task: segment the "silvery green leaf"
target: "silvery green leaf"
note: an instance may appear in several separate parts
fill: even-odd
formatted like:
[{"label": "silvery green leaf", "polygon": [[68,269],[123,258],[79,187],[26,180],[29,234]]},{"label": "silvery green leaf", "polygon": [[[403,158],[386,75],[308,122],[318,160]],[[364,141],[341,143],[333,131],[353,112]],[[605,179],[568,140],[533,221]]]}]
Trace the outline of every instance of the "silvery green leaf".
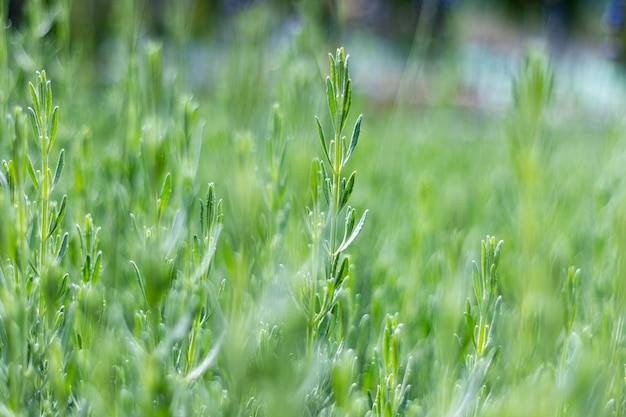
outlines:
[{"label": "silvery green leaf", "polygon": [[360,129],[363,115],[359,115],[355,124],[352,135],[349,147],[346,156],[346,161],[348,160],[351,154],[357,145],[359,136],[360,134]]},{"label": "silvery green leaf", "polygon": [[[341,123],[341,131],[345,126],[345,125],[351,104],[351,80],[347,79],[344,90],[343,95],[344,95],[343,104]],[[347,70],[346,73],[347,75]]]},{"label": "silvery green leaf", "polygon": [[65,153],[64,149],[61,149],[58,160],[53,180],[53,185],[56,185],[58,182],[64,167],[65,163],[65,156],[64,158]]},{"label": "silvery green leaf", "polygon": [[36,136],[36,140],[40,140],[43,136],[38,118],[36,114],[37,109],[35,111],[32,107],[28,107],[28,111],[30,122],[31,120],[31,125],[33,132]]},{"label": "silvery green leaf", "polygon": [[341,284],[348,274],[349,272],[349,261],[347,257],[345,257],[342,262],[336,277],[337,286],[341,285]]},{"label": "silvery green leaf", "polygon": [[332,193],[332,183],[330,178],[326,177],[324,181],[322,189],[323,189],[323,193],[326,201],[326,204],[330,205],[330,197]]},{"label": "silvery green leaf", "polygon": [[323,150],[325,155],[329,162],[330,163],[332,163],[328,150],[326,142],[326,140],[321,123],[318,117],[316,116],[315,118],[318,130],[318,133]]},{"label": "silvery green leaf", "polygon": [[134,269],[143,297],[147,307],[148,306],[150,305],[148,301],[146,292],[142,276],[141,275],[140,271],[137,265],[134,261],[131,260],[130,262]]},{"label": "silvery green leaf", "polygon": [[28,159],[27,170],[32,182],[36,189],[39,189],[39,182],[32,163],[32,162],[29,155],[27,158]]},{"label": "silvery green leaf", "polygon": [[65,215],[66,209],[67,196],[65,195],[64,195],[58,212],[55,217],[53,222],[50,227],[49,233],[48,233],[46,238],[50,237],[57,229],[59,226]]},{"label": "silvery green leaf", "polygon": [[58,265],[65,254],[68,247],[68,242],[69,234],[66,232],[63,236],[55,261]]},{"label": "silvery green leaf", "polygon": [[327,100],[333,126],[337,126],[336,116],[337,114],[335,91],[330,77],[327,77],[326,79],[327,89],[326,87],[327,96]]},{"label": "silvery green leaf", "polygon": [[344,229],[344,236],[342,242],[342,243],[346,241],[349,236],[351,236],[352,232],[353,232],[356,220],[356,211],[354,208],[348,207],[348,209],[346,213],[346,219]]},{"label": "silvery green leaf", "polygon": [[332,54],[329,53],[329,60],[330,74],[329,76],[331,81],[334,82],[336,81],[336,75],[337,77],[336,70],[337,65],[334,58]]},{"label": "silvery green leaf", "polygon": [[93,272],[92,279],[91,277],[92,284],[94,284],[98,281],[101,270],[102,257],[102,253],[103,252],[99,251],[96,256],[96,259],[94,263]]},{"label": "silvery green leaf", "polygon": [[356,237],[358,236],[362,229],[366,219],[367,218],[368,210],[365,210],[362,216],[357,225],[352,232],[349,238],[341,244],[341,246],[337,249],[337,253],[345,251],[349,245],[353,242]]},{"label": "silvery green leaf", "polygon": [[355,182],[356,171],[353,171],[347,181],[340,197],[340,201],[339,210],[342,210],[348,202],[351,195],[352,194]]},{"label": "silvery green leaf", "polygon": [[[39,103],[36,91],[34,85],[31,83],[29,83],[29,87],[31,95],[31,97],[33,105],[32,111],[34,117],[38,118],[40,114]],[[30,106],[29,109],[31,109]]]},{"label": "silvery green leaf", "polygon": [[46,80],[45,85],[45,114],[47,119],[51,118],[50,117],[51,108],[52,100],[52,95],[51,82]]},{"label": "silvery green leaf", "polygon": [[473,267],[472,275],[473,277],[473,283],[475,295],[479,303],[481,302],[483,289],[482,288],[482,284],[480,276],[480,273],[478,265],[475,261],[472,261]]},{"label": "silvery green leaf", "polygon": [[65,274],[61,280],[60,283],[59,287],[58,296],[61,297],[65,294],[67,288],[67,284],[69,276],[68,274]]},{"label": "silvery green leaf", "polygon": [[50,120],[50,126],[49,128],[50,130],[48,146],[48,152],[49,152],[53,145],[55,141],[57,130],[58,124],[58,120],[59,108],[55,107],[52,114],[52,118]]}]

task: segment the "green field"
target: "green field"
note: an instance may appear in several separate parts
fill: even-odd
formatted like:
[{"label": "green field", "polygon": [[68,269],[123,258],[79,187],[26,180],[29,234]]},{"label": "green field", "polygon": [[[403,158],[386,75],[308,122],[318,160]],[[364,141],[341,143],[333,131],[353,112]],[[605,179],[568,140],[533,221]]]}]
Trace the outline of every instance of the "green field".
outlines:
[{"label": "green field", "polygon": [[[427,59],[415,43],[405,66],[382,54],[354,55],[345,61],[353,43],[362,54],[369,37],[346,31],[329,40],[313,11],[302,7],[298,31],[283,31],[278,13],[263,3],[231,16],[218,34],[192,34],[192,1],[168,2],[163,28],[151,30],[140,2],[115,1],[102,42],[77,22],[79,1],[29,1],[22,24],[0,32],[0,416],[621,416],[626,415],[626,180],[626,135],[620,114],[598,118],[559,95],[559,76],[546,55],[532,50],[516,66],[507,103],[498,109],[459,105],[457,87],[462,77],[458,52]],[[403,68],[401,80],[372,79],[371,62]],[[0,1],[0,17],[5,21],[8,2]],[[419,94],[426,79],[428,99]]]}]

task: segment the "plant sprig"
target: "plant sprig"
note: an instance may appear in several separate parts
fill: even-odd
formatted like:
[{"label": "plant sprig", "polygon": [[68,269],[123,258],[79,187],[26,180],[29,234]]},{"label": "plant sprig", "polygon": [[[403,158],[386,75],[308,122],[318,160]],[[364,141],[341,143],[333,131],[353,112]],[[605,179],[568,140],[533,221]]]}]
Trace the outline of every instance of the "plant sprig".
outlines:
[{"label": "plant sprig", "polygon": [[[56,139],[58,124],[59,107],[52,105],[52,92],[51,83],[48,79],[44,70],[37,72],[36,84],[29,83],[32,102],[32,107],[28,108],[32,128],[41,156],[41,169],[36,171],[29,157],[28,172],[33,183],[39,194],[40,216],[40,240],[39,261],[36,269],[39,275],[43,273],[48,261],[48,251],[46,245],[49,239],[57,230],[66,212],[66,196],[64,196],[58,210],[51,212],[50,194],[59,180],[65,164],[65,150],[61,149],[53,176],[49,163],[49,156]],[[67,234],[61,240],[61,245],[53,254],[58,261],[67,249]]]},{"label": "plant sprig", "polygon": [[[346,179],[343,170],[357,145],[361,129],[362,114],[358,116],[353,129],[350,141],[343,135],[352,101],[352,82],[349,75],[348,57],[344,52],[344,48],[336,50],[336,55],[329,54],[330,74],[326,79],[326,97],[332,125],[332,137],[328,139],[319,117],[315,117],[317,130],[324,156],[323,160],[316,158],[312,162],[311,185],[313,208],[308,210],[309,228],[313,241],[312,260],[313,264],[311,282],[309,310],[310,324],[309,342],[324,335],[318,333],[328,328],[322,325],[325,317],[335,310],[345,279],[349,274],[349,261],[345,253],[361,231],[369,211],[365,210],[358,221],[355,209],[347,205],[353,192],[357,173],[353,171]],[[325,253],[325,277],[320,288],[318,284],[318,248],[320,244]],[[344,227],[340,232],[340,220],[345,210]],[[329,163],[330,171],[326,169],[325,161]]]}]

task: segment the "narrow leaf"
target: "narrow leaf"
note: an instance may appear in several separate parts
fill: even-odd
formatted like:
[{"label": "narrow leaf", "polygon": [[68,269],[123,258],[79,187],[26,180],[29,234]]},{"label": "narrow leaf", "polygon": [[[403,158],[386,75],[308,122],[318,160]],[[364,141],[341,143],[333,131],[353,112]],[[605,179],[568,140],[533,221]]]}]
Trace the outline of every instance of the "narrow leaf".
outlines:
[{"label": "narrow leaf", "polygon": [[33,108],[29,106],[28,110],[29,118],[31,122],[31,125],[33,132],[36,136],[37,141],[43,136],[41,130],[40,124],[37,116],[36,115],[36,111],[38,110],[33,110]]},{"label": "narrow leaf", "polygon": [[35,118],[39,118],[40,115],[39,102],[37,95],[36,90],[33,84],[29,82],[29,88],[30,90],[33,107],[32,109],[29,107],[33,113],[33,116],[35,116]]},{"label": "narrow leaf", "polygon": [[62,199],[61,205],[57,214],[55,217],[54,221],[50,227],[49,233],[48,234],[46,238],[50,237],[57,229],[59,226],[65,215],[66,209],[67,196],[65,194]]},{"label": "narrow leaf", "polygon": [[56,107],[55,107],[52,114],[52,118],[50,119],[49,134],[48,152],[50,151],[55,141],[58,125],[58,118],[59,110],[58,106]]},{"label": "narrow leaf", "polygon": [[28,158],[27,156],[28,160],[27,170],[32,182],[36,189],[39,189],[39,182],[32,163],[32,162],[29,155]]},{"label": "narrow leaf", "polygon": [[[345,125],[351,104],[351,80],[347,79],[344,90],[343,95],[344,95],[343,102],[342,116],[341,123],[341,131],[345,126]],[[347,75],[347,70],[346,73]]]},{"label": "narrow leaf", "polygon": [[215,196],[214,183],[210,182],[208,185],[208,190],[206,200],[206,233],[208,237],[208,233],[209,234],[214,222],[215,210],[216,209],[215,204]]},{"label": "narrow leaf", "polygon": [[221,199],[217,201],[216,210],[215,225],[219,226],[222,224],[223,218],[222,200]]},{"label": "narrow leaf", "polygon": [[138,282],[147,307],[151,306],[150,305],[148,301],[143,280],[141,274],[137,265],[134,261],[131,260],[130,262],[133,267],[135,271]]},{"label": "narrow leaf", "polygon": [[65,293],[67,288],[67,284],[69,276],[68,274],[65,274],[62,279],[60,283],[59,288],[58,294],[59,298],[62,297]]},{"label": "narrow leaf", "polygon": [[91,269],[91,256],[89,253],[85,258],[83,266],[81,270],[82,274],[82,281],[86,284],[89,280],[89,276]]},{"label": "narrow leaf", "polygon": [[344,51],[342,47],[341,51],[342,55],[342,59],[344,71],[344,80],[342,80],[344,85],[348,83],[349,80],[350,82],[349,73],[349,55],[344,56]]},{"label": "narrow leaf", "polygon": [[319,138],[324,152],[324,154],[329,162],[330,163],[332,164],[328,150],[326,142],[326,140],[321,123],[318,117],[316,115],[315,119],[317,124]]},{"label": "narrow leaf", "polygon": [[344,241],[352,234],[356,221],[356,210],[352,208],[348,208],[348,210],[346,214],[346,218],[344,230]]},{"label": "narrow leaf", "polygon": [[475,294],[477,300],[480,305],[482,298],[482,286],[480,277],[480,273],[478,265],[475,261],[472,261],[473,267],[473,282]]},{"label": "narrow leaf", "polygon": [[330,74],[329,76],[331,81],[335,82],[336,78],[336,62],[332,54],[329,53],[329,62]]},{"label": "narrow leaf", "polygon": [[352,194],[355,182],[356,171],[353,171],[349,178],[343,191],[341,195],[340,205],[339,210],[343,209],[348,202],[351,195]]},{"label": "narrow leaf", "polygon": [[160,194],[158,212],[158,219],[164,211],[168,202],[171,191],[171,176],[168,172],[164,181]]},{"label": "narrow leaf", "polygon": [[355,124],[352,135],[351,140],[346,156],[345,160],[347,161],[349,158],[351,154],[357,145],[360,132],[362,117],[364,116],[360,115],[359,116]]},{"label": "narrow leaf", "polygon": [[45,87],[46,85],[46,104],[45,102],[46,108],[46,118],[50,119],[50,115],[52,107],[52,93],[51,82],[47,81]]},{"label": "narrow leaf", "polygon": [[94,284],[98,281],[101,270],[102,257],[102,253],[103,252],[99,251],[96,256],[96,259],[94,264],[92,277],[91,280],[92,284]]},{"label": "narrow leaf", "polygon": [[53,186],[57,184],[58,182],[64,167],[65,163],[65,153],[64,149],[61,149],[55,171],[53,182]]},{"label": "narrow leaf", "polygon": [[329,76],[326,79],[327,86],[326,90],[327,94],[327,100],[331,118],[332,124],[336,127],[339,121],[336,121],[336,110],[337,112],[336,104],[336,100],[334,87]]},{"label": "narrow leaf", "polygon": [[368,210],[365,210],[360,220],[350,236],[346,241],[342,243],[342,245],[338,248],[337,253],[345,251],[348,247],[360,233],[364,225],[366,218],[367,218]]},{"label": "narrow leaf", "polygon": [[61,260],[67,251],[68,245],[69,234],[66,232],[63,236],[55,261],[58,264]]},{"label": "narrow leaf", "polygon": [[347,257],[345,257],[342,263],[336,278],[337,286],[340,286],[341,284],[348,274],[349,270],[349,262]]}]

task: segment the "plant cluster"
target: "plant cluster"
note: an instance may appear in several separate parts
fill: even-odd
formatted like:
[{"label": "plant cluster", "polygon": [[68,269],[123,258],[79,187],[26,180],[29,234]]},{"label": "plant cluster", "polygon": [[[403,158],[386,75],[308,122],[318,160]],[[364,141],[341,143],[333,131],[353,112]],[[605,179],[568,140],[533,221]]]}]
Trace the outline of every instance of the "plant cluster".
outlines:
[{"label": "plant cluster", "polygon": [[[558,124],[558,82],[544,56],[532,54],[522,62],[503,129],[490,114],[481,119],[452,106],[387,105],[361,92],[343,47],[329,55],[328,72],[320,76],[318,62],[324,32],[306,12],[317,8],[305,2],[297,12],[302,24],[295,34],[284,28],[267,1],[232,15],[219,42],[200,47],[189,31],[191,1],[167,3],[165,23],[155,30],[142,19],[149,10],[137,2],[114,0],[110,35],[98,49],[72,32],[71,17],[77,2],[29,2],[22,27],[2,27],[0,39],[0,415],[233,416],[613,416],[625,414],[626,296],[623,255],[626,243],[623,125],[588,126],[583,117],[566,126]],[[432,85],[458,85],[441,70]],[[411,95],[408,77],[396,97]],[[0,20],[5,21],[7,3],[0,0]],[[368,117],[352,116],[352,107],[364,109]],[[325,106],[329,115],[312,118]],[[503,242],[482,232],[493,231]]]}]

